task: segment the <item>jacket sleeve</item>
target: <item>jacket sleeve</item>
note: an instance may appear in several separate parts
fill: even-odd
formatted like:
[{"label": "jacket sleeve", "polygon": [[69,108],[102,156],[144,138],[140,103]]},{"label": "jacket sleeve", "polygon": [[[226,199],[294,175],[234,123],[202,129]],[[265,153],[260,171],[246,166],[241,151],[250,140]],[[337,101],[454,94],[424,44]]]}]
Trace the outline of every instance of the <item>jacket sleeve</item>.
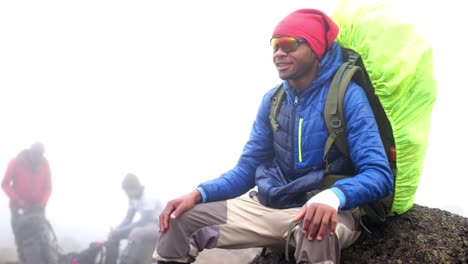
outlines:
[{"label": "jacket sleeve", "polygon": [[7,195],[12,203],[16,203],[19,198],[19,197],[12,185],[14,183],[15,159],[12,159],[9,163],[2,182],[2,187],[4,191]]},{"label": "jacket sleeve", "polygon": [[126,214],[124,218],[121,222],[112,232],[113,236],[119,236],[132,228],[132,222],[134,218],[136,213],[136,209],[129,204]]},{"label": "jacket sleeve", "polygon": [[356,170],[356,175],[336,182],[333,187],[336,187],[342,191],[346,199],[345,204],[340,208],[348,209],[381,199],[390,194],[393,188],[394,180],[388,161],[375,118],[368,100],[362,88],[355,83],[351,83],[345,95],[345,103],[344,107],[347,130],[348,145],[351,158]]},{"label": "jacket sleeve", "polygon": [[127,212],[126,216],[122,222],[113,232],[113,236],[120,237],[129,232],[133,229],[137,227],[143,226],[153,221],[155,221],[153,217],[155,210],[155,203],[148,203],[146,207],[140,212],[140,216],[138,220],[134,222],[133,221],[137,211],[134,207],[130,206]]},{"label": "jacket sleeve", "polygon": [[52,184],[51,173],[49,164],[47,160],[45,160],[44,165],[44,178],[43,193],[40,201],[40,205],[44,207],[46,207],[52,191]]},{"label": "jacket sleeve", "polygon": [[130,232],[135,228],[138,227],[143,226],[148,223],[152,220],[151,215],[152,217],[152,212],[148,211],[144,211],[146,212],[142,212],[141,216],[138,220],[138,221],[128,223],[128,224],[121,226],[120,225],[117,229],[113,230],[113,236],[120,237],[124,235],[125,233]]},{"label": "jacket sleeve", "polygon": [[248,140],[244,147],[240,157],[235,167],[217,178],[200,184],[197,188],[202,189],[203,202],[209,202],[223,200],[237,197],[245,193],[249,190],[255,187],[255,170],[261,163],[273,157],[273,140],[271,127],[269,121],[270,103],[274,88],[264,96],[260,106]]}]

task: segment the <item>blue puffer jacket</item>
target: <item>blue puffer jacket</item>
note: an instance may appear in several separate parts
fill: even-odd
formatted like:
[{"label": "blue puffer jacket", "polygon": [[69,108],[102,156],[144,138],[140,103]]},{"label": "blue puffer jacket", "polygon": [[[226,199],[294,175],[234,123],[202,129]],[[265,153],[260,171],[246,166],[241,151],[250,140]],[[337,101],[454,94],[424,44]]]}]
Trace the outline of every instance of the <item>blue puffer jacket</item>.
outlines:
[{"label": "blue puffer jacket", "polygon": [[[300,92],[294,91],[290,88],[287,81],[282,82],[286,92],[286,96],[277,119],[280,125],[280,129],[274,133],[269,122],[270,103],[276,87],[265,94],[261,104],[248,141],[236,166],[218,178],[199,184],[204,202],[224,200],[242,195],[257,185],[259,190],[267,190],[269,181],[256,181],[256,169],[261,165],[267,164],[277,170],[277,177],[283,178],[285,183],[306,175],[311,176],[310,172],[323,170],[324,166],[323,156],[325,143],[328,135],[323,116],[323,111],[329,87],[334,74],[343,62],[341,49],[338,44],[334,43],[333,47],[326,53],[321,62],[319,75],[306,89]],[[348,146],[356,175],[336,182],[333,187],[339,188],[346,199],[340,205],[340,209],[347,209],[362,205],[382,198],[391,193],[394,179],[380,138],[377,125],[367,98],[362,89],[356,83],[351,83],[345,95],[344,108],[347,130]],[[339,155],[336,150],[332,150],[331,156]]]}]

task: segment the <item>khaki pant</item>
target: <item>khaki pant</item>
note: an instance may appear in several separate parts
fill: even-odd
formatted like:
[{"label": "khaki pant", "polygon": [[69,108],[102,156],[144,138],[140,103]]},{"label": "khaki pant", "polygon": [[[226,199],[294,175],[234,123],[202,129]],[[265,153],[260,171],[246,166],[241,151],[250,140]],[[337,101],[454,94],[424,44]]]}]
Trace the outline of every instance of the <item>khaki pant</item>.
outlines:
[{"label": "khaki pant", "polygon": [[[185,263],[194,261],[200,250],[213,248],[236,249],[263,247],[284,251],[289,225],[301,208],[277,209],[266,207],[259,203],[253,191],[250,197],[242,197],[225,201],[199,204],[176,219],[170,221],[168,230],[161,235],[153,255],[155,259],[162,261],[172,261]],[[360,236],[360,213],[358,209],[346,211],[339,211],[337,228],[334,236],[325,236],[322,241],[308,240],[300,230],[296,227],[289,245],[295,249],[294,254],[297,263],[339,263],[341,250],[354,242]]]}]

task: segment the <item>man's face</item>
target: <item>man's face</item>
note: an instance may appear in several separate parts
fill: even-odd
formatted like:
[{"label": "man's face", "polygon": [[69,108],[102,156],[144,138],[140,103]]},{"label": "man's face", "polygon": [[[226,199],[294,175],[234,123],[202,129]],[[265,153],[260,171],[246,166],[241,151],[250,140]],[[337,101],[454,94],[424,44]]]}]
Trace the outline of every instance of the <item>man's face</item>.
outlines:
[{"label": "man's face", "polygon": [[[315,76],[319,62],[315,54],[305,42],[297,43],[296,47],[292,44],[285,41],[284,43],[278,42],[277,46],[274,46],[273,61],[278,71],[279,77],[284,80],[288,80],[297,81],[306,80],[307,84],[310,83]],[[294,47],[291,49],[291,45]]]},{"label": "man's face", "polygon": [[136,188],[137,187],[133,188],[128,188],[124,190],[128,198],[133,200],[141,198],[143,192],[143,188],[142,187]]},{"label": "man's face", "polygon": [[39,161],[43,156],[43,152],[39,150],[34,149],[30,149],[28,152],[29,155],[29,159],[32,161]]}]

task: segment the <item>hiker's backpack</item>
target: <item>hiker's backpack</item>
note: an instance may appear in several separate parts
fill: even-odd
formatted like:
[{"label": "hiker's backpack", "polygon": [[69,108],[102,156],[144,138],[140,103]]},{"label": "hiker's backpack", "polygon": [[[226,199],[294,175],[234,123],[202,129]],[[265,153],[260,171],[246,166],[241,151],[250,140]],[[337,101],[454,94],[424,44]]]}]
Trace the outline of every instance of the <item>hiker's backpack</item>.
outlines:
[{"label": "hiker's backpack", "polygon": [[[340,152],[349,157],[347,143],[346,122],[343,112],[343,100],[348,84],[352,80],[364,89],[374,113],[386,152],[395,180],[393,192],[390,196],[376,202],[362,206],[363,211],[372,222],[384,222],[387,216],[402,214],[412,207],[422,171],[425,153],[427,148],[430,124],[430,118],[436,97],[436,85],[433,74],[432,55],[431,47],[408,20],[397,15],[395,8],[389,4],[377,1],[341,0],[333,18],[341,29],[336,41],[343,47],[344,62],[335,75],[330,87],[324,111],[324,118],[329,134],[325,147],[324,158],[333,143]],[[270,120],[273,127],[284,95],[284,90],[280,86],[273,96],[270,111]]]},{"label": "hiker's backpack", "polygon": [[59,261],[60,251],[55,234],[50,223],[45,217],[43,209],[35,208],[31,208],[27,210],[20,209],[15,216],[14,227],[17,230],[15,238],[20,249],[24,264],[57,264]]},{"label": "hiker's backpack", "polygon": [[92,242],[87,248],[79,252],[69,253],[63,259],[62,263],[67,264],[101,264],[105,263],[105,242]]}]

